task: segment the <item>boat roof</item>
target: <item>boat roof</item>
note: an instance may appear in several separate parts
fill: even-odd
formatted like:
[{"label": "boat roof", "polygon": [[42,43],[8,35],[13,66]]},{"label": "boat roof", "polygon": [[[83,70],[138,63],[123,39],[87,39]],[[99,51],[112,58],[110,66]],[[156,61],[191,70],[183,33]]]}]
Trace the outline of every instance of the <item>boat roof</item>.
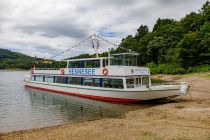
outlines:
[{"label": "boat roof", "polygon": [[138,53],[119,53],[115,54],[111,54],[112,56],[123,55],[132,55],[136,56],[140,54]]},{"label": "boat roof", "polygon": [[[63,61],[69,61],[67,62],[72,61],[83,61],[87,60],[85,61],[92,60],[98,60],[105,59],[109,59],[109,57],[95,57],[97,58],[87,58],[73,59],[66,59]],[[111,54],[111,56],[115,56],[124,55],[130,55],[137,56],[140,54],[138,53],[118,53],[116,54]],[[114,58],[112,57],[110,57],[110,58]]]},{"label": "boat roof", "polygon": [[100,57],[96,58],[88,58],[74,59],[68,59],[64,61],[81,61],[94,60],[98,60],[105,59],[109,59],[109,57]]}]

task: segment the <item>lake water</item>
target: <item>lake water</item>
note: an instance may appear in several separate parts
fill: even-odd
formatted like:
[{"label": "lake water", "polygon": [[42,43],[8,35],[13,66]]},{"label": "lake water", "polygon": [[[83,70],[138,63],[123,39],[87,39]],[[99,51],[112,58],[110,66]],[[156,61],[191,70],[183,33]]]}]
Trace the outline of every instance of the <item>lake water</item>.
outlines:
[{"label": "lake water", "polygon": [[97,119],[103,118],[114,117],[122,117],[125,113],[129,111],[147,107],[152,105],[132,104],[118,104],[92,100],[78,97],[59,94],[26,88],[24,86],[24,77],[29,72],[23,71],[0,71],[0,133],[4,132],[8,132],[20,130],[26,130],[28,129],[45,127],[72,122],[78,122]]}]

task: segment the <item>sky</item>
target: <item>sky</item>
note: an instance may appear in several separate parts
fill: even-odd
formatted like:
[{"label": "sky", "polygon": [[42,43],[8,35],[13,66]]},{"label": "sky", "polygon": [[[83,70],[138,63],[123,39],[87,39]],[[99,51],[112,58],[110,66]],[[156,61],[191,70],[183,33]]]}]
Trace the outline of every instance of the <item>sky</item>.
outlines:
[{"label": "sky", "polygon": [[[152,30],[153,26],[158,18],[172,18],[178,20],[193,11],[197,12],[207,0],[0,0],[0,48],[7,49],[29,55],[43,58],[47,58],[70,48],[94,33],[117,44],[119,44],[122,38],[123,38],[130,34],[135,35],[137,29],[141,24],[148,25],[149,29]],[[91,42],[86,42],[81,49],[75,50],[78,53],[69,53],[70,56],[87,51],[92,49]]]}]

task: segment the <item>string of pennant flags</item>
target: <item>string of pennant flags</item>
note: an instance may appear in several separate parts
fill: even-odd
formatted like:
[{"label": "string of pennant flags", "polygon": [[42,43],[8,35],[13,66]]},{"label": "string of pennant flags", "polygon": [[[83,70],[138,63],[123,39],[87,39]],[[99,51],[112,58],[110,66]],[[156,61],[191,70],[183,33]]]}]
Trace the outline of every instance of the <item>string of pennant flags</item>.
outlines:
[{"label": "string of pennant flags", "polygon": [[116,47],[118,47],[120,46],[103,38],[95,34],[92,35],[86,38],[85,39],[74,46],[62,52],[57,54],[50,57],[48,58],[51,59],[55,58],[65,53],[70,51],[74,48],[78,47],[79,46],[88,40],[91,40],[92,46],[94,48],[95,48],[94,41],[93,43],[93,38],[98,38],[96,39],[95,39],[97,44],[96,45],[97,49],[99,49],[100,42],[98,41],[100,40],[108,44],[112,45]]}]

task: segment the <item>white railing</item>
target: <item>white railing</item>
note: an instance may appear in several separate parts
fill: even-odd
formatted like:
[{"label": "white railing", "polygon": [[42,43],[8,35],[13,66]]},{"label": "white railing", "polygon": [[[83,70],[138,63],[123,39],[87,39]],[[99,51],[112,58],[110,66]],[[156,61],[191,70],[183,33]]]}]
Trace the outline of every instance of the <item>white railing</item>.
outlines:
[{"label": "white railing", "polygon": [[34,70],[59,70],[63,68],[61,68],[37,68]]}]

